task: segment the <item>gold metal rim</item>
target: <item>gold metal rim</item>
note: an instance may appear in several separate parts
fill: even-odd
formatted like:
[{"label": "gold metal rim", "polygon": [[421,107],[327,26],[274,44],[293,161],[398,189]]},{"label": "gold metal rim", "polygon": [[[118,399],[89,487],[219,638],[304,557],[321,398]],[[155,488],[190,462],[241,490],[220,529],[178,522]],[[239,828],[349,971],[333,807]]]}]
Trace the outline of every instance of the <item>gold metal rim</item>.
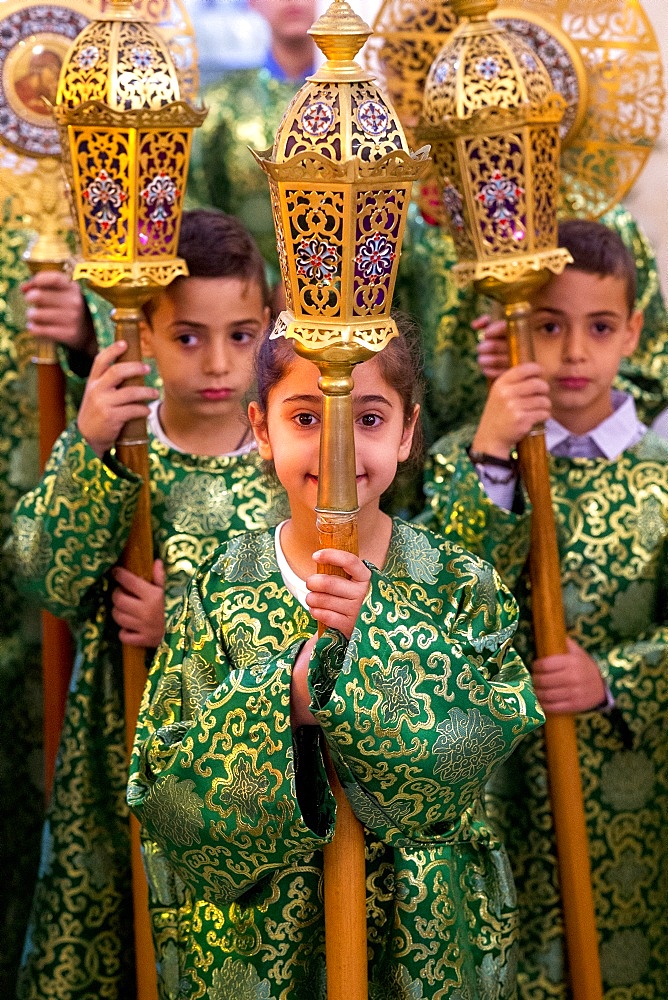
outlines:
[{"label": "gold metal rim", "polygon": [[564,49],[568,56],[578,84],[578,99],[572,122],[565,133],[561,135],[562,149],[566,147],[575,135],[579,132],[587,113],[589,101],[589,85],[585,66],[580,53],[570,38],[560,25],[537,13],[524,8],[509,6],[503,6],[494,10],[490,15],[491,19],[501,21],[517,20],[535,25],[554,38],[559,45]]}]

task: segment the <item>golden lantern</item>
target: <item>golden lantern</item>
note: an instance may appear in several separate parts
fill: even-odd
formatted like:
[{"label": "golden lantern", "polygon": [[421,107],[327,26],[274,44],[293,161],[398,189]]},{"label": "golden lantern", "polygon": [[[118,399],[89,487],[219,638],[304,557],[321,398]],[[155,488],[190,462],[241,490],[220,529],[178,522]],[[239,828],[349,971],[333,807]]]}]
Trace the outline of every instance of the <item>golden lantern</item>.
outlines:
[{"label": "golden lantern", "polygon": [[[74,278],[83,278],[112,304],[116,339],[128,343],[121,360],[141,360],[139,330],[142,304],[177,277],[188,273],[185,262],[176,256],[193,127],[202,123],[206,113],[181,100],[179,78],[168,48],[156,30],[133,9],[132,0],[114,0],[110,10],[83,29],[72,44],[62,66],[54,111],[61,137],[64,163],[79,233],[82,256],[74,266]],[[126,423],[116,444],[119,460],[142,477],[143,485],[122,563],[137,575],[151,581],[153,569],[147,430],[144,418]],[[148,891],[142,865],[138,823],[131,821],[131,829],[137,993],[140,1000],[156,996],[155,967],[148,909]],[[145,650],[134,646],[123,646],[126,733],[130,751],[146,675]]]},{"label": "golden lantern", "polygon": [[134,11],[131,0],[115,0],[108,14],[89,24],[75,40],[62,67],[55,111],[65,155],[64,160],[79,230],[83,259],[76,264],[74,278],[85,278],[115,304],[139,299],[130,289],[144,289],[144,302],[157,287],[165,286],[186,270],[176,254],[193,127],[202,123],[206,111],[195,109],[181,99],[177,72],[166,45],[157,32]]},{"label": "golden lantern", "polygon": [[454,11],[465,18],[433,61],[426,81],[420,134],[431,142],[447,222],[456,247],[459,262],[453,271],[460,285],[473,280],[494,297],[505,297],[502,286],[544,271],[540,281],[547,280],[548,272],[561,273],[570,256],[558,247],[556,210],[559,192],[560,125],[566,102],[553,88],[548,71],[526,41],[496,24],[488,15],[496,6],[496,0],[453,0]]},{"label": "golden lantern", "polygon": [[[554,274],[561,273],[571,257],[557,246],[557,207],[559,195],[560,123],[566,102],[554,91],[547,70],[525,40],[489,17],[498,0],[451,0],[454,11],[463,19],[433,61],[426,82],[420,134],[432,142],[443,206],[460,262],[454,268],[455,278],[461,285],[473,280],[478,290],[504,303],[511,363],[532,359],[530,331],[531,296]],[[545,728],[547,765],[555,830],[571,986],[574,1000],[602,1000],[602,988],[576,730],[573,715],[548,715]],[[533,505],[531,548],[532,611],[537,657],[568,652],[561,593],[560,567],[543,427],[538,425],[518,446],[522,474]]]},{"label": "golden lantern", "polygon": [[[323,469],[347,470],[355,455],[351,442],[350,377],[352,366],[380,351],[397,332],[390,310],[413,181],[424,173],[429,164],[427,147],[412,155],[397,116],[368,73],[353,59],[372,31],[344,0],[335,0],[309,31],[327,59],[295,96],[284,116],[271,151],[255,155],[261,167],[268,174],[287,309],[279,315],[272,336],[294,339],[296,351],[320,366],[326,410],[335,404],[340,414],[320,450]],[[318,508],[354,512],[357,508],[354,473],[322,477]],[[329,448],[342,452],[336,461],[330,461]]]},{"label": "golden lantern", "polygon": [[[397,332],[390,310],[413,181],[424,173],[430,164],[427,147],[411,155],[397,114],[354,58],[372,31],[344,0],[335,0],[309,31],[327,59],[289,104],[271,150],[255,156],[269,178],[278,249],[287,307],[279,316],[271,336],[292,339],[297,353],[318,365],[323,399],[317,505],[316,509],[320,545],[357,552],[357,502],[352,402],[352,367],[381,351]],[[332,769],[329,776],[337,801],[336,836],[325,849],[325,915],[328,997],[332,1000],[364,1000],[367,996],[367,953],[365,899],[364,836]]]}]

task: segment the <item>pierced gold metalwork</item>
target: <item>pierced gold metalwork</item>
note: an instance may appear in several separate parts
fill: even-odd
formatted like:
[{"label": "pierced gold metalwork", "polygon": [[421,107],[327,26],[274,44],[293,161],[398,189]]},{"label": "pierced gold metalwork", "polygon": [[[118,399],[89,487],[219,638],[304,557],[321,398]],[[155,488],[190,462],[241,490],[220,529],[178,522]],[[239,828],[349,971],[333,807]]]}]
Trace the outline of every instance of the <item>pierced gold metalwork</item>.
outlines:
[{"label": "pierced gold metalwork", "polygon": [[75,265],[74,277],[85,277],[112,301],[116,301],[123,285],[147,288],[147,299],[156,287],[164,286],[187,269],[176,253],[192,132],[206,114],[181,100],[177,72],[167,47],[154,29],[134,10],[128,0],[116,0],[107,15],[89,24],[77,37],[62,68],[54,112],[68,156],[64,161],[78,224],[84,260]]},{"label": "pierced gold metalwork", "polygon": [[[635,182],[659,136],[664,100],[663,72],[658,41],[639,0],[612,5],[606,0],[593,0],[584,4],[577,0],[524,0],[501,4],[489,16],[524,39],[545,64],[555,89],[567,104],[560,128],[562,145],[561,166],[562,179],[559,211],[563,214],[597,217],[619,202]],[[365,62],[391,94],[410,141],[415,141],[411,131],[419,118],[425,81],[431,64],[458,23],[451,0],[384,0],[374,23],[374,35],[365,48]],[[439,211],[430,203],[427,211],[433,215]]]},{"label": "pierced gold metalwork", "polygon": [[[48,5],[17,0],[3,0],[0,21],[0,69],[3,85],[0,89],[0,110],[4,121],[0,140],[8,149],[0,149],[0,186],[8,200],[5,205],[5,222],[26,228],[34,234],[26,255],[26,262],[32,271],[48,268],[61,269],[71,256],[68,236],[72,228],[72,215],[61,165],[61,142],[52,107],[57,95],[58,70],[73,43],[90,22],[92,10],[90,0],[58,0]],[[170,58],[171,73],[176,75],[180,96],[187,100],[194,98],[198,84],[194,32],[183,0],[138,0],[131,6],[133,19],[144,17],[158,28],[161,47],[173,53],[177,64]],[[99,274],[91,272],[91,276],[108,285],[111,276],[102,269]],[[102,15],[110,7],[109,0],[101,0]]]},{"label": "pierced gold metalwork", "polygon": [[[553,90],[547,70],[523,39],[503,29],[488,16],[496,0],[455,0],[455,9],[467,15],[434,60],[425,84],[424,115],[417,132],[431,143],[446,217],[460,259],[453,272],[459,284],[474,282],[513,283],[544,269],[559,273],[570,259],[568,253],[557,248],[556,212],[560,153],[559,126],[566,102]],[[476,13],[484,7],[485,15]]]},{"label": "pierced gold metalwork", "polygon": [[428,168],[428,149],[411,154],[397,116],[366,71],[353,59],[371,31],[344,0],[336,0],[310,30],[327,59],[298,93],[286,111],[272,150],[254,155],[269,177],[279,254],[288,305],[276,328],[277,334],[295,339],[301,352],[318,356],[331,345],[338,355],[343,351],[357,360],[379,350],[395,332],[390,310],[412,182]]}]

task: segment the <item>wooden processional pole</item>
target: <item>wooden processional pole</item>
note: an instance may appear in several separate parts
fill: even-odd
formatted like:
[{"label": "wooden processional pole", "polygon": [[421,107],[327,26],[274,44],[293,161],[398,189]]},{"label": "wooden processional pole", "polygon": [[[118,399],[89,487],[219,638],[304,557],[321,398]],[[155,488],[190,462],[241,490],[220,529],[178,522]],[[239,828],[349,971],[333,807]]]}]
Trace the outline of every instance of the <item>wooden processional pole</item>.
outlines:
[{"label": "wooden processional pole", "polygon": [[[324,892],[328,1000],[368,1000],[368,975],[366,909],[365,843],[363,826],[356,818],[328,756],[327,761],[328,779],[337,802],[335,836],[324,849]],[[356,469],[352,397],[352,366],[350,362],[330,363],[313,358],[321,371],[319,383],[323,396],[317,503],[316,509],[319,545],[358,554]],[[336,568],[318,565],[318,572],[337,573]]]},{"label": "wooden processional pole", "polygon": [[[67,622],[46,610],[41,611],[41,649],[43,694],[44,788],[47,803],[50,796],[62,727],[73,660],[73,646],[71,633]],[[56,345],[52,340],[37,337],[35,341],[35,353],[32,358],[37,370],[39,463],[40,473],[44,471],[54,444],[66,426],[65,377],[58,359]],[[71,255],[65,241],[45,225],[46,232],[41,233],[35,244],[23,256],[32,275],[48,270],[63,271]]]},{"label": "wooden processional pole", "polygon": [[[575,715],[546,713],[545,740],[549,787],[558,857],[558,866],[570,979],[575,1000],[601,1000],[603,995],[584,801],[581,781]],[[538,658],[567,652],[567,636],[563,608],[560,562],[551,493],[548,461],[543,425],[537,425],[518,445],[521,471],[532,505],[530,556],[531,600],[535,649]],[[507,304],[505,308],[511,364],[533,360],[529,322],[531,307],[527,300]]]},{"label": "wooden processional pole", "polygon": [[[121,560],[123,567],[150,582],[153,576],[153,543],[151,519],[150,480],[147,427],[145,418],[137,418],[124,425],[116,444],[117,458],[128,468],[142,478],[140,493],[129,536]],[[130,829],[137,1000],[157,1000],[157,977],[150,917],[147,881],[143,865],[139,822],[132,812],[129,819]],[[147,678],[146,648],[123,644],[123,688],[127,754],[131,756],[139,710]],[[128,291],[123,298],[123,304],[115,307],[111,315],[115,325],[115,341],[124,340],[128,347],[118,361],[142,361],[139,324],[142,317],[140,306],[148,297],[145,289]],[[138,377],[122,384],[144,385],[144,378]],[[107,290],[105,294],[110,299],[113,293]]]}]

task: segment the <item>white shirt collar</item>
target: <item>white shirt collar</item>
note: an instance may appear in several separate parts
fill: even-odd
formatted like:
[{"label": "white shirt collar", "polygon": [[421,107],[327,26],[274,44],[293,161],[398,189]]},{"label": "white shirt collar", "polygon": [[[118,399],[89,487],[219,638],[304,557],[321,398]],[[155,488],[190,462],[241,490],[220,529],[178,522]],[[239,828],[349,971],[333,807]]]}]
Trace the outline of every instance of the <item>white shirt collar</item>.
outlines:
[{"label": "white shirt collar", "polygon": [[574,435],[553,418],[546,421],[545,428],[546,447],[550,453],[567,457],[571,454],[578,457],[616,459],[621,453],[641,440],[647,429],[637,416],[634,398],[628,394],[614,389],[612,395],[613,413],[585,435]]},{"label": "white shirt collar", "polygon": [[281,530],[286,522],[285,520],[278,524],[275,530],[275,550],[277,563],[287,589],[306,610],[309,610],[306,600],[308,592],[305,581],[300,578],[291,568],[288,563],[282,548],[280,541]]}]

